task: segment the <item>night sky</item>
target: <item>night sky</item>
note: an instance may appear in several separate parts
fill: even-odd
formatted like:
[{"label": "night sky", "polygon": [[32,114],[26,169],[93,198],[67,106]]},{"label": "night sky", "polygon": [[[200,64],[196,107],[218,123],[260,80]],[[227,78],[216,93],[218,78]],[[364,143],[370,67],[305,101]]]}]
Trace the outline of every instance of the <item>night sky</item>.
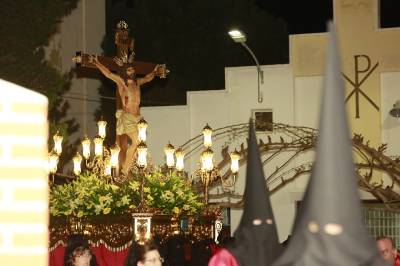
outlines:
[{"label": "night sky", "polygon": [[326,22],[333,19],[333,9],[331,0],[303,1],[279,0],[272,1],[268,0],[256,0],[257,5],[264,10],[276,16],[284,19],[287,24],[289,34],[315,33],[320,32],[326,32]]},{"label": "night sky", "polygon": [[[313,0],[303,1],[281,0],[255,0],[258,6],[270,13],[283,18],[287,22],[289,34],[315,33],[320,32],[326,32],[326,22],[333,19],[333,0]],[[398,13],[400,9],[400,0],[380,0],[380,24],[381,28],[400,27],[400,17]]]},{"label": "night sky", "polygon": [[[228,6],[237,5],[244,0],[196,1],[191,2],[176,0],[168,1],[168,4],[148,4],[143,10],[143,2],[139,0],[109,0],[107,4],[107,29],[108,35],[103,44],[106,54],[113,54],[113,33],[115,29],[116,22],[122,19],[128,19],[128,24],[133,25],[133,35],[138,56],[138,60],[153,61],[157,60],[166,62],[171,68],[171,73],[168,81],[153,81],[143,93],[142,106],[159,105],[173,105],[186,103],[186,92],[192,90],[211,90],[224,88],[224,67],[247,66],[255,64],[247,52],[229,39],[227,24],[236,25],[247,34],[247,43],[258,59],[261,65],[282,64],[289,63],[288,34],[297,34],[326,32],[326,25],[328,21],[333,19],[333,0],[310,0],[304,1],[282,0],[248,0],[249,5],[255,6],[242,11],[250,13],[260,18],[254,19],[249,15],[237,13]],[[400,0],[381,0],[380,4],[381,8],[381,27],[400,27],[400,19],[396,11],[400,10]],[[152,30],[164,21],[182,20],[181,24],[191,24],[193,28],[185,28],[178,23],[172,23],[160,32]],[[184,18],[175,15],[181,9],[185,11],[181,14]],[[267,16],[257,13],[254,9],[264,12]],[[204,40],[195,38],[199,35],[205,36]],[[129,21],[129,16],[140,18]],[[279,26],[279,20],[283,21],[284,27]],[[166,47],[171,43],[175,43],[173,48]],[[146,24],[147,18],[155,22]],[[185,35],[185,39],[172,37]],[[159,11],[172,8],[170,12]],[[181,57],[180,62],[176,62],[176,57]],[[202,24],[209,23],[208,29]],[[158,17],[165,15],[166,19]],[[160,10],[153,11],[159,7]],[[272,16],[272,20],[267,19]]]}]

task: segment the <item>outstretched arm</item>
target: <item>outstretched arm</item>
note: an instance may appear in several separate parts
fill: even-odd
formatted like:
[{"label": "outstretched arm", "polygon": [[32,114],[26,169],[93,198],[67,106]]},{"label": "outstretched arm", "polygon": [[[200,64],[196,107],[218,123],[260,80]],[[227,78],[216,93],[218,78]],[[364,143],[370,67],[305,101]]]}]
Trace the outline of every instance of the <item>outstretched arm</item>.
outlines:
[{"label": "outstretched arm", "polygon": [[89,56],[89,62],[93,63],[100,71],[103,75],[115,82],[118,83],[121,81],[121,78],[117,75],[113,73],[105,66],[98,60],[97,56],[91,56],[93,55]]},{"label": "outstretched arm", "polygon": [[159,67],[159,65],[156,65],[156,66],[153,71],[149,73],[145,76],[142,78],[138,79],[137,83],[138,83],[139,87],[140,86],[153,80],[156,74]]}]

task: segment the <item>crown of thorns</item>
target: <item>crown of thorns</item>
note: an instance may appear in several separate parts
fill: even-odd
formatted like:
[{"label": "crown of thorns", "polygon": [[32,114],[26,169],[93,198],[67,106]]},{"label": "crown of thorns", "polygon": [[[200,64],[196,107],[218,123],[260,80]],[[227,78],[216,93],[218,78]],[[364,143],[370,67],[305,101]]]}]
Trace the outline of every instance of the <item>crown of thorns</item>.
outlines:
[{"label": "crown of thorns", "polygon": [[117,24],[117,28],[121,30],[127,30],[128,28],[128,24],[123,20],[122,20]]}]

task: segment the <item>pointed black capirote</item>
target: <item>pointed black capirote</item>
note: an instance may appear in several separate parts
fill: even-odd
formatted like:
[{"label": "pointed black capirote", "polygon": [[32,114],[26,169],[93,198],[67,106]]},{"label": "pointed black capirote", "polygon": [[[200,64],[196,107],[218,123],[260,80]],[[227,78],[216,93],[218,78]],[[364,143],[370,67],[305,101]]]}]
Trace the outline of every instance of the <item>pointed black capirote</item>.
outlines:
[{"label": "pointed black capirote", "polygon": [[240,224],[234,233],[235,239],[234,245],[228,248],[236,258],[240,266],[271,265],[274,260],[281,254],[281,246],[278,241],[277,233],[273,214],[270,202],[259,151],[252,121],[250,121],[249,129],[248,152],[245,190],[244,195],[244,208]]},{"label": "pointed black capirote", "polygon": [[340,69],[340,62],[336,44],[336,37],[333,24],[329,23],[329,42],[328,46],[323,96],[321,108],[320,129],[317,144],[316,159],[310,179],[294,229],[289,245],[282,256],[275,262],[274,266],[292,265],[305,266],[314,266],[321,265],[328,266],[385,265],[385,262],[381,259],[374,242],[367,232],[362,216],[361,207],[352,157],[352,153],[344,101],[344,85]]}]

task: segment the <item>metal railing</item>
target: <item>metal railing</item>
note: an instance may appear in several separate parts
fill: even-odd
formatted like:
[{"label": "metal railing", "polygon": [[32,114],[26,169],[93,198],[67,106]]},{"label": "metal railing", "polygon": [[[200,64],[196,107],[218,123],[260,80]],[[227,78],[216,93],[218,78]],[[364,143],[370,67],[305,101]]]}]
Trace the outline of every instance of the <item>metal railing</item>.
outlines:
[{"label": "metal railing", "polygon": [[395,239],[397,248],[400,248],[400,211],[395,211],[377,207],[363,207],[364,220],[369,232],[373,237],[384,236],[389,236]]}]

